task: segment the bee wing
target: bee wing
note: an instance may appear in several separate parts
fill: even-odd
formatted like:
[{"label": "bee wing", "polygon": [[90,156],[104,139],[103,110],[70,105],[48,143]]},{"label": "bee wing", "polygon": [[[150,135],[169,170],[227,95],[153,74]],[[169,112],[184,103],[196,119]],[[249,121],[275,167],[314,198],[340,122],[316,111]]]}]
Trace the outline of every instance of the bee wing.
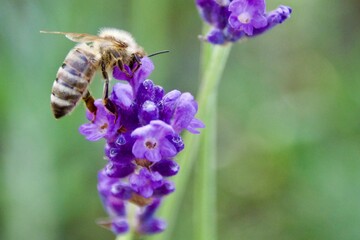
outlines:
[{"label": "bee wing", "polygon": [[112,44],[116,44],[122,46],[127,46],[126,43],[117,41],[111,39],[105,38],[99,36],[82,33],[63,32],[53,31],[40,31],[40,33],[54,34],[58,34],[65,35],[68,39],[72,41],[81,43],[98,42],[102,42]]},{"label": "bee wing", "polygon": [[59,34],[64,35],[69,39],[72,41],[77,42],[84,43],[88,42],[101,41],[106,41],[106,39],[104,39],[98,36],[82,33],[61,32],[53,31],[40,31],[41,33],[54,34]]}]

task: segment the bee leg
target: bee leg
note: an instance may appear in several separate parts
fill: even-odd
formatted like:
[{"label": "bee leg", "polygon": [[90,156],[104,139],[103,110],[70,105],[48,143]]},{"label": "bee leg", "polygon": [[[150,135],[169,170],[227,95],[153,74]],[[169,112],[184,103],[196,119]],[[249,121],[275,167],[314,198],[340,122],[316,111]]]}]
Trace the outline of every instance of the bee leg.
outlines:
[{"label": "bee leg", "polygon": [[106,71],[106,67],[104,62],[102,62],[101,65],[102,74],[105,81],[104,83],[103,96],[103,103],[107,110],[108,110],[113,114],[116,116],[117,116],[116,108],[112,101],[109,98],[109,80],[108,75]]},{"label": "bee leg", "polygon": [[104,85],[103,94],[103,99],[105,102],[108,98],[109,84],[108,72],[107,74],[106,70],[106,67],[104,62],[101,62],[101,68],[103,77],[105,81]]},{"label": "bee leg", "polygon": [[133,65],[135,62],[138,63],[136,67],[133,69],[133,73],[135,72],[141,67],[142,63],[140,58],[137,54],[133,54],[133,58],[134,60]]},{"label": "bee leg", "polygon": [[125,68],[123,62],[121,58],[119,58],[116,60],[117,64],[117,65],[122,72],[125,73],[126,76],[130,78],[133,76],[129,74],[129,73]]},{"label": "bee leg", "polygon": [[112,51],[110,54],[113,59],[115,60],[116,64],[117,67],[129,77],[128,73],[125,68],[123,62],[121,55],[116,51]]},{"label": "bee leg", "polygon": [[122,72],[125,72],[125,69],[123,63],[121,59],[117,59],[117,65]]},{"label": "bee leg", "polygon": [[95,100],[94,99],[88,90],[87,90],[85,94],[83,95],[82,99],[84,102],[87,108],[94,116],[93,120],[95,119],[95,115],[96,115],[97,108],[94,103]]}]

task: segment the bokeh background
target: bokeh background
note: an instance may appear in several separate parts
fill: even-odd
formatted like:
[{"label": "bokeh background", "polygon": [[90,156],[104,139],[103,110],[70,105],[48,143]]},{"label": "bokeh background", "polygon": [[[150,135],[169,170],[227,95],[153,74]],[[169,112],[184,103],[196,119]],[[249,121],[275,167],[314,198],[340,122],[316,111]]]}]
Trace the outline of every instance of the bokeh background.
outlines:
[{"label": "bokeh background", "polygon": [[[268,0],[268,10],[281,4],[293,6],[293,16],[286,23],[259,37],[234,46],[219,90],[218,185],[218,239],[275,240],[353,240],[360,239],[360,73],[360,2],[356,0],[343,1],[313,0],[294,1],[288,0]],[[0,13],[0,239],[12,240],[113,239],[113,234],[95,225],[95,219],[105,215],[96,191],[96,172],[103,167],[103,142],[90,143],[78,133],[78,127],[85,122],[84,108],[80,107],[70,116],[60,120],[54,120],[49,107],[50,90],[58,68],[74,44],[61,36],[40,34],[38,30],[49,30],[96,33],[100,27],[111,26],[130,31],[149,53],[168,48],[172,53],[153,58],[156,68],[151,77],[156,83],[164,86],[167,91],[175,88],[195,94],[197,90],[200,46],[197,36],[201,31],[201,22],[192,1],[174,0],[93,1],[1,0]],[[172,240],[188,239],[196,223],[191,219],[193,189],[189,188]],[[101,96],[102,82],[97,78],[90,87],[96,96]]]}]

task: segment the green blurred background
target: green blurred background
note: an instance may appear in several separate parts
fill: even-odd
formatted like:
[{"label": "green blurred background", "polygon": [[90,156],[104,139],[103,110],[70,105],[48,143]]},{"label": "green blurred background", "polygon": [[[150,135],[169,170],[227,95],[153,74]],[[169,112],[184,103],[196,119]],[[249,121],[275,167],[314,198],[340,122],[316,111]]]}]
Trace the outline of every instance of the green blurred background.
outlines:
[{"label": "green blurred background", "polygon": [[[234,45],[220,89],[219,101],[218,176],[218,239],[275,240],[331,239],[360,240],[360,69],[360,2],[356,0],[349,1],[307,0],[300,1],[282,0],[268,0],[268,10],[280,4],[293,6],[293,16],[285,23],[260,37]],[[192,1],[176,0],[88,1],[1,0],[0,11],[0,193],[0,239],[12,240],[113,239],[112,233],[96,226],[95,219],[105,215],[96,191],[96,173],[103,165],[103,142],[90,143],[76,130],[85,120],[83,107],[79,107],[72,115],[58,121],[53,118],[49,105],[51,87],[57,71],[65,56],[74,44],[61,36],[40,34],[38,30],[49,30],[96,33],[100,27],[110,26],[129,30],[148,53],[169,48],[171,53],[153,58],[156,68],[151,77],[156,83],[164,86],[167,91],[175,88],[195,94],[197,90],[200,46],[197,36],[201,31],[201,22]],[[172,240],[188,239],[195,224],[191,219],[193,189],[189,188]],[[91,87],[96,96],[101,96],[102,83],[96,78]]]}]

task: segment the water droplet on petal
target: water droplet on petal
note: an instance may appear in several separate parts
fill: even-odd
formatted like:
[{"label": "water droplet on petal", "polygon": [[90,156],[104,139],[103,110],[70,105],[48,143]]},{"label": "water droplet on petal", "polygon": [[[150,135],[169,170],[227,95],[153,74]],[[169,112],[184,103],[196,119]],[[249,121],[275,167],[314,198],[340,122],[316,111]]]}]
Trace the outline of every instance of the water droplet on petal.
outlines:
[{"label": "water droplet on petal", "polygon": [[111,158],[115,157],[119,152],[120,151],[116,148],[111,148],[110,151],[109,155],[110,157]]},{"label": "water droplet on petal", "polygon": [[126,140],[124,136],[124,135],[121,134],[121,135],[117,138],[115,143],[120,146],[126,144]]}]

